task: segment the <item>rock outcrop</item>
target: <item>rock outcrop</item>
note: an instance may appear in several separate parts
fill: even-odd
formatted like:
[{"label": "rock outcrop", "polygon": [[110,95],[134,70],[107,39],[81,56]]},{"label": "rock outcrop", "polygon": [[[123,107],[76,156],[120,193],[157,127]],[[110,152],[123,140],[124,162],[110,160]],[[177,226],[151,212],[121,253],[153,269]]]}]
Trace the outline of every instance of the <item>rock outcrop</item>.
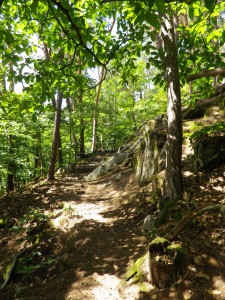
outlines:
[{"label": "rock outcrop", "polygon": [[[119,148],[118,152],[106,161],[101,163],[102,164],[84,179],[88,180],[95,180],[111,171],[117,170],[124,166],[132,166],[141,186],[152,182],[155,197],[158,198],[163,194],[163,184],[165,176],[165,171],[166,147],[166,124],[165,115],[156,117],[155,121],[151,120],[143,123],[132,139]],[[190,136],[197,130],[204,128],[209,123],[211,124],[217,122],[224,122],[224,109],[225,87],[223,87],[222,92],[218,91],[211,98],[199,100],[194,107],[184,109],[182,113],[183,117],[184,133],[184,150],[183,157],[190,155],[194,158],[194,165],[196,171],[206,168],[213,168],[221,163],[225,160],[225,134],[218,136],[207,136],[196,139],[192,141],[192,151],[190,145]],[[188,151],[184,152],[187,147]],[[204,116],[204,120],[200,119]]]},{"label": "rock outcrop", "polygon": [[92,173],[85,177],[85,180],[95,180],[111,171],[118,169],[118,166],[122,165],[127,166],[132,165],[140,185],[144,185],[150,182],[155,174],[164,169],[165,165],[165,150],[166,132],[166,128],[162,121],[162,117],[161,120],[152,121],[146,122],[142,125],[136,134],[133,139],[132,139],[123,146],[108,160],[100,164],[101,165],[92,172]]}]

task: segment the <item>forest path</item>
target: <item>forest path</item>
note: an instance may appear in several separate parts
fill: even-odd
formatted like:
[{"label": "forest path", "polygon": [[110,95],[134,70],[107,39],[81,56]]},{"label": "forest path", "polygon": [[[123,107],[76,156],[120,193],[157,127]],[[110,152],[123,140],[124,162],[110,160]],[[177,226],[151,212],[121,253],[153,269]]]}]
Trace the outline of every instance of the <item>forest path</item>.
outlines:
[{"label": "forest path", "polygon": [[[16,204],[13,196],[8,197],[7,206],[7,213],[10,214],[10,204],[18,221],[22,215],[29,216],[31,211],[36,211],[37,218],[42,219],[42,212],[48,216],[51,226],[43,229],[38,242],[32,246],[33,262],[38,263],[54,260],[48,267],[44,266],[39,269],[29,272],[22,277],[18,273],[7,288],[1,299],[73,299],[79,300],[90,299],[101,300],[138,299],[138,293],[137,288],[130,288],[124,296],[120,294],[118,288],[121,279],[129,264],[145,253],[146,249],[146,240],[142,233],[142,226],[147,203],[139,191],[141,191],[131,169],[123,169],[121,179],[115,179],[119,172],[110,174],[94,182],[85,182],[84,178],[99,162],[93,162],[88,165],[81,165],[77,168],[76,175],[58,175],[57,179],[50,183],[45,181],[32,186],[17,197]],[[7,247],[7,257],[1,258],[1,268],[5,267],[6,261],[10,262],[18,247],[15,241],[22,237],[24,241],[29,235],[27,231],[31,231],[34,239],[36,227],[38,233],[39,223],[32,224],[28,217],[24,217],[25,228],[19,232],[12,232],[8,234],[6,247]],[[1,254],[5,253],[6,249],[2,249]],[[34,254],[38,252],[39,258]]]},{"label": "forest path", "polygon": [[[122,289],[118,287],[127,268],[132,262],[147,252],[147,241],[142,232],[143,221],[146,215],[152,212],[153,207],[150,201],[150,193],[151,185],[140,188],[131,168],[125,168],[115,173],[110,173],[95,181],[89,182],[84,181],[84,176],[90,173],[99,163],[101,157],[95,157],[83,164],[79,164],[74,175],[59,175],[55,181],[49,182],[45,180],[30,184],[0,199],[0,273],[3,274],[13,261],[13,257],[23,249],[28,249],[19,261],[17,269],[11,281],[0,295],[0,300],[70,300],[133,300],[156,299],[165,300],[196,299],[225,299],[225,275],[224,271],[225,261],[224,219],[220,213],[206,213],[187,225],[177,239],[187,251],[187,268],[183,277],[175,286],[169,289],[156,289],[149,285],[147,293],[141,292],[143,286],[136,284],[128,285]],[[186,163],[184,169],[184,190],[192,196],[189,200],[189,208],[193,209],[204,204],[225,204],[225,164],[209,172],[195,174],[191,172],[190,163]],[[169,220],[158,229],[163,235],[176,224],[179,211],[175,211],[174,218]],[[183,214],[188,212],[186,204],[184,203],[183,210],[179,212]],[[120,172],[122,176],[120,180],[115,179]],[[3,282],[1,278],[0,286]]]},{"label": "forest path", "polygon": [[[68,288],[65,294],[65,299],[97,299],[102,300],[113,299],[123,299],[119,293],[118,286],[123,275],[131,261],[137,259],[141,253],[145,254],[146,242],[141,230],[142,219],[138,214],[136,204],[134,200],[140,188],[130,169],[125,169],[119,182],[115,178],[118,174],[110,174],[94,182],[86,182],[83,180],[76,182],[71,177],[71,184],[68,184],[68,176],[65,183],[63,177],[61,187],[65,193],[62,200],[67,202],[65,208],[68,208],[67,219],[63,221],[64,216],[60,216],[54,220],[55,224],[62,224],[58,227],[64,230],[59,234],[62,246],[61,252],[66,260],[66,265],[71,264],[71,269],[75,276],[75,280],[69,284]],[[138,292],[130,290],[124,299],[137,299]],[[137,222],[138,217],[141,222]],[[73,199],[70,199],[73,193]]]}]

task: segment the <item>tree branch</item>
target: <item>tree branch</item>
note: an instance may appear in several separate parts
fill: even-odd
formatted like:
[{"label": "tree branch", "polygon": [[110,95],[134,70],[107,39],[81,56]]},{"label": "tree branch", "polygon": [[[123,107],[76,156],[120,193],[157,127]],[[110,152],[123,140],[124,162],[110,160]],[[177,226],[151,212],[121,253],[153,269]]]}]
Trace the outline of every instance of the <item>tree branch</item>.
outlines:
[{"label": "tree branch", "polygon": [[3,4],[4,0],[0,0],[0,10]]},{"label": "tree branch", "polygon": [[205,206],[196,208],[195,210],[190,212],[186,215],[183,218],[172,230],[170,233],[165,236],[165,238],[169,240],[173,240],[192,219],[197,217],[197,216],[206,212],[212,211],[217,212],[215,211],[220,211],[224,217],[225,213],[225,205],[219,204],[210,204]]},{"label": "tree branch", "polygon": [[205,77],[221,75],[225,75],[225,68],[214,68],[216,69],[208,70],[204,70],[196,74],[191,74],[187,76],[187,80],[188,82],[191,81],[201,78]]},{"label": "tree branch", "polygon": [[76,33],[80,43],[79,45],[83,46],[87,52],[93,56],[96,62],[100,65],[104,67],[106,66],[105,63],[101,62],[98,58],[96,54],[84,43],[82,36],[80,32],[80,30],[73,21],[69,13],[69,10],[64,7],[61,3],[56,0],[49,0],[55,5],[56,5],[65,16],[69,22],[72,28]]},{"label": "tree branch", "polygon": [[[165,3],[179,2],[182,3],[184,2],[188,4],[193,4],[191,3],[198,1],[196,0],[165,0]],[[102,4],[107,3],[122,2],[127,2],[131,0],[102,0],[100,3]],[[140,2],[141,2],[141,0],[135,0],[133,1]]]}]

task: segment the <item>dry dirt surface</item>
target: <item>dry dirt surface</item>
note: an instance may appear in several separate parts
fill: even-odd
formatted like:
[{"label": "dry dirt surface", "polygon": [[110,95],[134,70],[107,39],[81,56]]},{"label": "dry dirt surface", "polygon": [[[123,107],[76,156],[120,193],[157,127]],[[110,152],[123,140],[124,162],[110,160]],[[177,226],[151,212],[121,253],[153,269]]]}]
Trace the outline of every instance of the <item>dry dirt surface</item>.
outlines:
[{"label": "dry dirt surface", "polygon": [[[207,213],[188,224],[177,238],[187,252],[187,263],[183,274],[171,289],[157,289],[149,284],[144,289],[142,284],[128,284],[121,289],[121,280],[130,265],[147,251],[148,239],[143,235],[142,228],[144,217],[153,211],[152,204],[150,200],[150,193],[151,185],[143,188],[139,187],[131,169],[127,168],[120,170],[122,176],[119,181],[115,178],[119,173],[111,173],[98,180],[91,182],[84,181],[84,176],[97,166],[102,157],[96,156],[83,164],[79,164],[74,175],[58,175],[54,182],[40,181],[29,185],[0,199],[0,286],[4,282],[3,277],[16,255],[23,251],[11,280],[4,290],[0,292],[0,299],[4,300],[9,299],[90,300],[178,299],[225,299],[225,268],[224,221],[220,213]],[[225,165],[206,174],[202,173],[194,174],[184,169],[184,187],[189,196],[187,206],[191,209],[206,203],[216,203],[225,204]],[[173,227],[176,223],[176,216],[168,221],[168,226]],[[161,230],[168,230],[167,224]]]}]

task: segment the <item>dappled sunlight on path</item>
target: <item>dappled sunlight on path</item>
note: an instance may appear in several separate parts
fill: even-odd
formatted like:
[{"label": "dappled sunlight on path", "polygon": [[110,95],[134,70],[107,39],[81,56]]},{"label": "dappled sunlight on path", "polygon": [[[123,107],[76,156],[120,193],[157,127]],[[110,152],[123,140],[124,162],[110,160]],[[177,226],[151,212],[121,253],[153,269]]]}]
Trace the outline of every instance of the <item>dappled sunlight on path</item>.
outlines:
[{"label": "dappled sunlight on path", "polygon": [[[146,241],[142,234],[141,219],[138,226],[136,206],[139,200],[137,196],[136,204],[134,200],[140,190],[131,170],[126,170],[124,177],[121,182],[117,182],[106,176],[106,177],[95,182],[73,182],[73,186],[61,183],[64,179],[60,177],[61,186],[64,186],[64,192],[68,196],[60,198],[63,204],[60,208],[55,210],[52,220],[55,227],[59,230],[60,244],[61,244],[58,256],[63,256],[63,263],[69,264],[76,271],[76,279],[71,281],[70,285],[67,288],[65,299],[74,299],[78,300],[89,299],[102,300],[137,299],[138,292],[136,287],[130,288],[125,296],[120,295],[118,287],[122,276],[125,272],[129,264],[140,256],[140,253],[144,254]],[[74,189],[74,200],[68,195],[67,190],[70,194]],[[76,193],[77,189],[76,185],[80,185],[79,196]],[[64,202],[63,199],[70,199]]]},{"label": "dappled sunlight on path", "polygon": [[[29,186],[24,190],[9,196],[0,203],[1,210],[5,212],[4,219],[9,220],[7,226],[18,230],[2,228],[0,232],[1,236],[0,265],[0,273],[8,266],[15,254],[23,248],[27,239],[29,248],[26,258],[28,262],[24,274],[17,274],[0,298],[4,300],[20,299],[43,300],[108,300],[181,299],[192,299],[193,289],[198,298],[200,281],[204,279],[207,287],[207,295],[215,293],[225,294],[223,287],[225,280],[222,270],[223,257],[221,250],[224,244],[222,220],[211,215],[206,215],[184,229],[178,239],[182,239],[183,246],[190,250],[188,254],[190,263],[187,278],[178,290],[156,290],[147,282],[148,292],[144,293],[141,285],[129,283],[125,286],[121,286],[121,281],[128,267],[139,258],[147,252],[147,240],[142,231],[144,217],[152,211],[152,204],[149,200],[149,192],[151,184],[147,187],[140,188],[130,168],[123,168],[121,180],[116,180],[116,173],[111,173],[95,181],[87,182],[83,180],[87,170],[81,168],[75,176],[71,175],[58,176],[57,180],[50,182],[43,181]],[[184,187],[191,197],[189,203],[191,208],[206,202],[224,203],[224,167],[209,174],[195,174],[188,169],[184,169]]]}]

